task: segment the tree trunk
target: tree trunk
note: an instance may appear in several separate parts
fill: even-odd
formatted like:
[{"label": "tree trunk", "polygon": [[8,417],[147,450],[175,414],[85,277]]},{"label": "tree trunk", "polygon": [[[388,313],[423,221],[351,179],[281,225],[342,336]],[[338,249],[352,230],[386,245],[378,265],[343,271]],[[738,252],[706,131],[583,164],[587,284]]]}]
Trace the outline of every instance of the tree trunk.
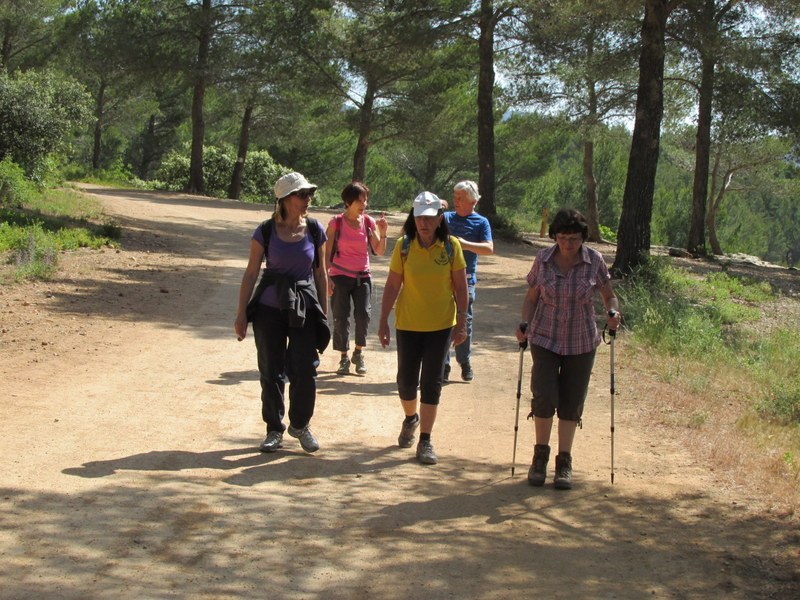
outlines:
[{"label": "tree trunk", "polygon": [[[706,220],[709,242],[713,254],[720,256],[724,255],[716,233],[716,222],[717,204],[713,202],[710,208],[709,208]],[[724,191],[720,191],[720,195],[724,195]]]},{"label": "tree trunk", "polygon": [[593,169],[594,144],[591,139],[584,140],[583,174],[585,185],[586,217],[588,228],[588,241],[595,242],[601,242],[601,237],[599,223],[597,191],[597,184]]},{"label": "tree trunk", "polygon": [[616,274],[625,275],[631,273],[634,268],[647,261],[650,248],[650,230],[654,189],[660,146],[660,131],[663,114],[663,79],[665,55],[665,28],[670,9],[668,0],[646,0],[641,38],[642,42],[639,64],[639,77],[635,118],[619,227],[617,252],[612,269]]},{"label": "tree trunk", "polygon": [[211,0],[203,0],[201,12],[201,26],[199,34],[198,49],[191,113],[192,129],[192,139],[189,180],[186,189],[187,193],[205,194],[203,164],[203,150],[205,125],[204,120],[204,97],[207,83],[211,37],[212,9]]},{"label": "tree trunk", "polygon": [[[719,191],[715,191],[717,186],[712,186],[712,190],[715,195],[710,205],[706,219],[709,241],[713,254],[720,256],[724,254],[718,239],[716,231],[716,216],[726,193],[731,183],[733,176],[733,171],[727,171],[724,176]],[[715,163],[715,173],[717,166]]]},{"label": "tree trunk", "polygon": [[[594,144],[592,136],[597,120],[597,95],[595,82],[589,75],[585,81],[587,90],[588,106],[587,124],[589,132],[584,141],[583,172],[585,187],[586,218],[588,227],[588,241],[595,242],[601,242],[601,237],[599,223],[599,218],[597,188],[597,181],[593,170],[594,156]],[[593,25],[585,38],[587,59],[590,63],[594,56],[594,42],[596,33]]]},{"label": "tree trunk", "polygon": [[100,168],[100,164],[102,137],[104,109],[105,101],[105,90],[107,86],[105,79],[101,79],[96,97],[95,112],[95,119],[93,135],[92,169],[96,171]]},{"label": "tree trunk", "polygon": [[151,114],[142,144],[142,153],[138,171],[138,177],[146,181],[149,177],[149,169],[154,157],[154,149],[156,145],[155,132],[156,117],[155,114]]},{"label": "tree trunk", "polygon": [[370,139],[376,89],[374,81],[368,77],[364,98],[359,117],[359,132],[357,144],[353,160],[353,181],[365,181],[366,175],[366,165],[368,152],[370,144]]},{"label": "tree trunk", "polygon": [[229,198],[234,199],[239,199],[241,194],[241,189],[242,177],[249,145],[249,135],[252,118],[252,113],[254,108],[253,104],[248,104],[245,109],[241,124],[238,149],[236,162],[234,166],[228,193]]},{"label": "tree trunk", "polygon": [[479,73],[477,97],[478,117],[478,155],[479,189],[481,197],[481,213],[490,217],[496,214],[495,193],[495,158],[494,135],[494,116],[493,95],[495,79],[494,62],[494,30],[496,22],[492,0],[481,0],[480,15],[479,62]]},{"label": "tree trunk", "polygon": [[2,34],[3,35],[2,44],[0,44],[0,66],[5,73],[10,73],[9,63],[12,55],[14,31],[10,23],[6,22],[3,29]]},{"label": "tree trunk", "polygon": [[693,184],[692,211],[687,249],[691,253],[697,255],[706,255],[705,237],[706,205],[707,200],[710,157],[710,146],[714,81],[715,59],[705,55],[702,59],[702,70],[699,97],[698,120],[696,138],[694,180]]}]

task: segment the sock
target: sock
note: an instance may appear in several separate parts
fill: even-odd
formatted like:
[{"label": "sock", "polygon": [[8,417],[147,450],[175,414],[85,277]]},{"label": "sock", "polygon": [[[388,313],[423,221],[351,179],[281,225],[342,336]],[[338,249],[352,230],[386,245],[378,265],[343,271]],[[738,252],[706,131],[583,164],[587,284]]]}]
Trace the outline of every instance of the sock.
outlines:
[{"label": "sock", "polygon": [[424,441],[428,441],[429,442],[431,438],[431,434],[429,433],[420,433],[420,442]]},{"label": "sock", "polygon": [[404,422],[409,424],[412,423],[416,422],[419,418],[418,414],[416,413],[412,416],[406,416]]},{"label": "sock", "polygon": [[353,355],[361,354],[361,350],[360,348],[356,348],[353,353]]}]

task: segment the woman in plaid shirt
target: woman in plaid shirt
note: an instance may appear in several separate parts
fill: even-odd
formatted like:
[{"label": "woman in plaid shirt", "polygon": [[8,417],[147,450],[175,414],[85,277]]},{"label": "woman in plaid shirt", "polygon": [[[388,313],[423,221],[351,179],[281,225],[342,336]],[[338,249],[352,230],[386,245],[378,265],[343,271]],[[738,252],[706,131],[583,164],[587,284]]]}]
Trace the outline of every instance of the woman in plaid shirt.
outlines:
[{"label": "woman in plaid shirt", "polygon": [[581,419],[596,350],[602,340],[596,324],[593,294],[599,293],[608,315],[608,328],[616,329],[620,322],[619,305],[611,285],[609,271],[600,253],[584,244],[588,234],[588,226],[582,214],[574,209],[558,210],[549,229],[549,235],[557,243],[538,252],[527,278],[529,287],[522,306],[520,326],[516,330],[516,339],[522,343],[527,337],[533,358],[531,379],[532,401],[536,443],[528,480],[531,485],[540,486],[545,482],[550,452],[550,440],[554,414],[558,414],[558,451],[554,483],[556,489],[570,489],[572,485],[572,461],[571,450],[577,426]]}]

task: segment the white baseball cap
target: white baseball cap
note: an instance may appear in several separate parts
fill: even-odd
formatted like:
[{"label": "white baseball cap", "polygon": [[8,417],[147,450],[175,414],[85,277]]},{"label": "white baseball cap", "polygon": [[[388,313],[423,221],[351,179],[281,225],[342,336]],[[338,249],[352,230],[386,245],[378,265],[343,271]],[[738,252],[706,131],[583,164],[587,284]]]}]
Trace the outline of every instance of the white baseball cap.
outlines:
[{"label": "white baseball cap", "polygon": [[291,172],[279,178],[276,182],[274,188],[274,192],[277,199],[281,199],[301,190],[316,190],[319,186],[312,184],[301,174],[297,172]]},{"label": "white baseball cap", "polygon": [[443,211],[444,207],[442,200],[437,196],[430,192],[426,191],[421,193],[414,199],[413,206],[413,213],[415,217],[428,216],[437,216]]}]

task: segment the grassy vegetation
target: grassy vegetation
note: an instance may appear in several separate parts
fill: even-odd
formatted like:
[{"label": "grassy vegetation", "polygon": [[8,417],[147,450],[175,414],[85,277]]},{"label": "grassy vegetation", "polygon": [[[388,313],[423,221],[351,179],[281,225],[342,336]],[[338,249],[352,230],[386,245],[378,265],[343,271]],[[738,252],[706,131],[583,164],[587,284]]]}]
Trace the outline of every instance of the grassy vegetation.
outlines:
[{"label": "grassy vegetation", "polygon": [[[800,480],[800,361],[800,327],[797,320],[769,324],[770,307],[784,300],[765,283],[734,277],[723,272],[701,276],[670,266],[666,259],[655,257],[629,280],[617,285],[632,345],[648,357],[646,363],[661,383],[669,385],[670,395],[654,409],[662,421],[694,431],[697,445],[705,444],[710,455],[734,468],[753,454],[768,458],[771,464],[765,472],[779,475],[792,486]],[[727,437],[720,434],[730,424]]]},{"label": "grassy vegetation", "polygon": [[28,186],[13,189],[6,178],[6,190],[14,189],[0,198],[0,254],[8,263],[12,264],[11,277],[16,280],[27,279],[47,279],[56,271],[58,252],[84,247],[95,248],[115,245],[120,235],[119,228],[103,220],[102,211],[99,202],[75,191],[64,189],[37,190]]}]

